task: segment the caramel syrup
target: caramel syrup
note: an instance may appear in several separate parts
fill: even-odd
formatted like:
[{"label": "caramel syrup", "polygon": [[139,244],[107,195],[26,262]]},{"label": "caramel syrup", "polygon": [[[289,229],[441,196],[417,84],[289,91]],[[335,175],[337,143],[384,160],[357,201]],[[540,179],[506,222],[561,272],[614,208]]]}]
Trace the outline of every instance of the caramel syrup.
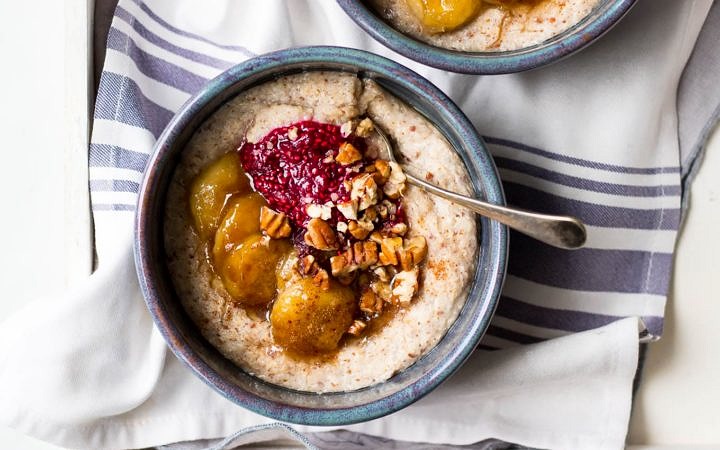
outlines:
[{"label": "caramel syrup", "polygon": [[[507,29],[507,25],[509,20],[520,18],[524,18],[524,22],[521,29],[525,30],[528,23],[530,14],[539,6],[553,2],[555,0],[484,0],[484,9],[497,8],[503,12],[503,16],[501,20],[496,39],[488,46],[491,48],[496,48],[500,47]],[[554,17],[549,19],[554,22]]]}]

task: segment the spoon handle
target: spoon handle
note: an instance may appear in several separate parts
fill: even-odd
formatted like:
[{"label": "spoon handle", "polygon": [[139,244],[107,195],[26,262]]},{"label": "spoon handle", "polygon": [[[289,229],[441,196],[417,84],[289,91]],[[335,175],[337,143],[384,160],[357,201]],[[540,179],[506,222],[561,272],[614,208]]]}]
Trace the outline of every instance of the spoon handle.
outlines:
[{"label": "spoon handle", "polygon": [[408,182],[428,192],[465,207],[483,216],[493,219],[518,231],[552,246],[565,249],[577,249],[584,245],[587,235],[585,227],[581,221],[574,217],[543,214],[492,204],[446,190],[406,173]]}]

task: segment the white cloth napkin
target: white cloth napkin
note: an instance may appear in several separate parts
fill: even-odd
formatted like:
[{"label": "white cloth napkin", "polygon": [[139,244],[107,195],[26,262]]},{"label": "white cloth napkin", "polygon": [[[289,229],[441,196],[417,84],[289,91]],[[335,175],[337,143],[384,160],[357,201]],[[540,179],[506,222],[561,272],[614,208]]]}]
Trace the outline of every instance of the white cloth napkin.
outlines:
[{"label": "white cloth napkin", "polygon": [[[72,448],[111,449],[139,448],[166,443],[226,436],[245,426],[273,422],[234,405],[195,377],[175,357],[166,354],[163,340],[151,325],[150,317],[134,304],[141,301],[130,252],[131,234],[116,234],[116,244],[125,248],[112,263],[101,265],[86,287],[56,300],[31,305],[0,328],[0,378],[4,387],[0,394],[0,420],[35,437]],[[541,343],[499,351],[478,351],[451,380],[414,405],[385,418],[340,428],[406,441],[457,444],[470,444],[490,437],[540,448],[567,449],[622,448],[629,418],[632,382],[637,362],[637,320],[629,318],[598,329]],[[330,428],[295,426],[299,432],[325,431]]]},{"label": "white cloth napkin", "polygon": [[[234,405],[207,387],[170,355],[147,314],[136,281],[131,252],[132,210],[122,211],[119,192],[93,196],[99,268],[84,287],[59,297],[34,303],[1,325],[0,337],[0,420],[36,437],[66,446],[85,448],[135,448],[173,442],[225,436],[245,426],[271,422]],[[560,105],[585,100],[566,96],[586,86],[599,94],[586,107],[599,110],[590,138],[562,131],[579,124],[548,121],[542,129],[530,120],[523,121],[540,141],[552,148],[572,147],[576,156],[597,161],[613,160],[596,149],[619,149],[628,140],[629,163],[652,161],[657,168],[677,164],[674,99],[677,81],[711,1],[640,1],[634,12],[636,31],[624,30],[630,60],[599,59],[590,60],[588,51],[561,65],[564,70],[532,72],[518,76],[487,77],[471,85],[463,77],[426,68],[393,54],[368,38],[329,0],[313,2],[258,1],[253,8],[247,1],[146,2],[156,16],[149,16],[136,1],[121,1],[122,6],[141,19],[117,27],[134,36],[137,45],[159,58],[181,65],[183,57],[154,45],[153,38],[169,39],[173,27],[229,45],[238,45],[237,34],[243,34],[242,45],[257,53],[292,45],[333,44],[359,47],[391,56],[427,76],[452,96],[466,98],[462,105],[479,129],[512,136],[507,118],[519,114],[545,118],[563,115]],[[467,445],[490,437],[530,446],[556,449],[619,448],[623,446],[630,410],[632,381],[637,362],[637,320],[630,318],[593,330],[561,337],[542,343],[493,352],[478,352],[450,381],[418,403],[388,417],[343,428],[400,440]],[[172,111],[182,103],[184,93],[158,87],[150,76],[116,51],[106,61],[106,72],[123,74],[136,81],[145,96]],[[94,132],[144,154],[152,144],[152,135],[127,124],[120,126],[97,119]],[[641,124],[659,135],[637,131],[637,125],[608,117],[608,108],[620,116],[636,117],[635,109],[651,110],[670,124]],[[641,90],[637,82],[657,69],[674,75]],[[507,93],[490,104],[472,102],[484,89]],[[289,24],[285,33],[262,33],[262,25],[280,20]],[[194,42],[205,57],[238,51],[235,47],[224,50]],[[617,297],[597,295],[581,299],[596,304],[617,302]],[[598,64],[611,65],[617,78],[605,78],[608,72],[596,70]],[[213,71],[199,65],[193,69],[212,75]],[[294,427],[301,432],[319,431],[308,427]],[[619,103],[608,106],[604,95]],[[126,204],[132,205],[134,196],[127,195]],[[641,13],[657,22],[642,21]],[[97,206],[112,203],[106,211]],[[612,34],[603,39],[621,39]],[[327,25],[307,27],[307,23]]]}]

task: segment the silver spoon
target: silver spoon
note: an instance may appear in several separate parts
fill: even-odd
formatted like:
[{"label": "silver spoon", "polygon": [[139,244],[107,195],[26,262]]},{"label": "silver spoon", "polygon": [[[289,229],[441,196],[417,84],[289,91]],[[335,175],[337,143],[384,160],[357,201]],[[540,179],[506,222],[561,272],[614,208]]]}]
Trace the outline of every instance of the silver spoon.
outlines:
[{"label": "silver spoon", "polygon": [[[466,196],[441,188],[405,172],[406,177],[408,182],[430,193],[446,199],[454,203],[465,207],[476,213],[497,221],[533,238],[550,245],[565,249],[575,249],[580,248],[585,244],[587,233],[584,224],[577,218],[570,216],[562,216],[542,214],[524,210],[497,205]],[[399,164],[395,154],[395,148],[386,134],[375,124],[375,130],[386,146],[390,160]]]}]

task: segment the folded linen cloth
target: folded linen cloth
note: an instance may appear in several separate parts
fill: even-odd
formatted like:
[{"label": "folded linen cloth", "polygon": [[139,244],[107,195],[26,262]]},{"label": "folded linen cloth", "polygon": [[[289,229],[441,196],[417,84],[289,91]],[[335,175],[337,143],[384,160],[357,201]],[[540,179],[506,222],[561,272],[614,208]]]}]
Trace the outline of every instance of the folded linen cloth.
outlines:
[{"label": "folded linen cloth", "polygon": [[227,402],[201,383],[170,356],[145,311],[131,264],[132,216],[140,176],[155,139],[176,109],[208,79],[231,65],[259,53],[293,45],[328,44],[352,46],[391,56],[429,78],[458,102],[491,145],[511,204],[552,212],[577,214],[589,223],[588,249],[563,253],[513,234],[508,282],[497,315],[482,347],[509,349],[477,353],[456,377],[421,402],[389,417],[345,428],[406,441],[467,444],[491,438],[546,448],[617,448],[622,445],[629,415],[631,381],[637,359],[637,325],[630,317],[641,316],[654,336],[660,335],[672,251],[680,214],[680,176],[675,99],[678,80],[712,1],[640,1],[624,22],[591,48],[561,63],[528,73],[493,77],[477,77],[445,73],[416,64],[381,47],[358,29],[332,1],[174,2],[121,0],[108,37],[108,50],[97,101],[90,154],[90,179],[99,267],[86,287],[53,301],[53,306],[32,305],[0,327],[0,419],[42,439],[73,447],[128,448],[227,435],[243,426],[270,422]]}]

